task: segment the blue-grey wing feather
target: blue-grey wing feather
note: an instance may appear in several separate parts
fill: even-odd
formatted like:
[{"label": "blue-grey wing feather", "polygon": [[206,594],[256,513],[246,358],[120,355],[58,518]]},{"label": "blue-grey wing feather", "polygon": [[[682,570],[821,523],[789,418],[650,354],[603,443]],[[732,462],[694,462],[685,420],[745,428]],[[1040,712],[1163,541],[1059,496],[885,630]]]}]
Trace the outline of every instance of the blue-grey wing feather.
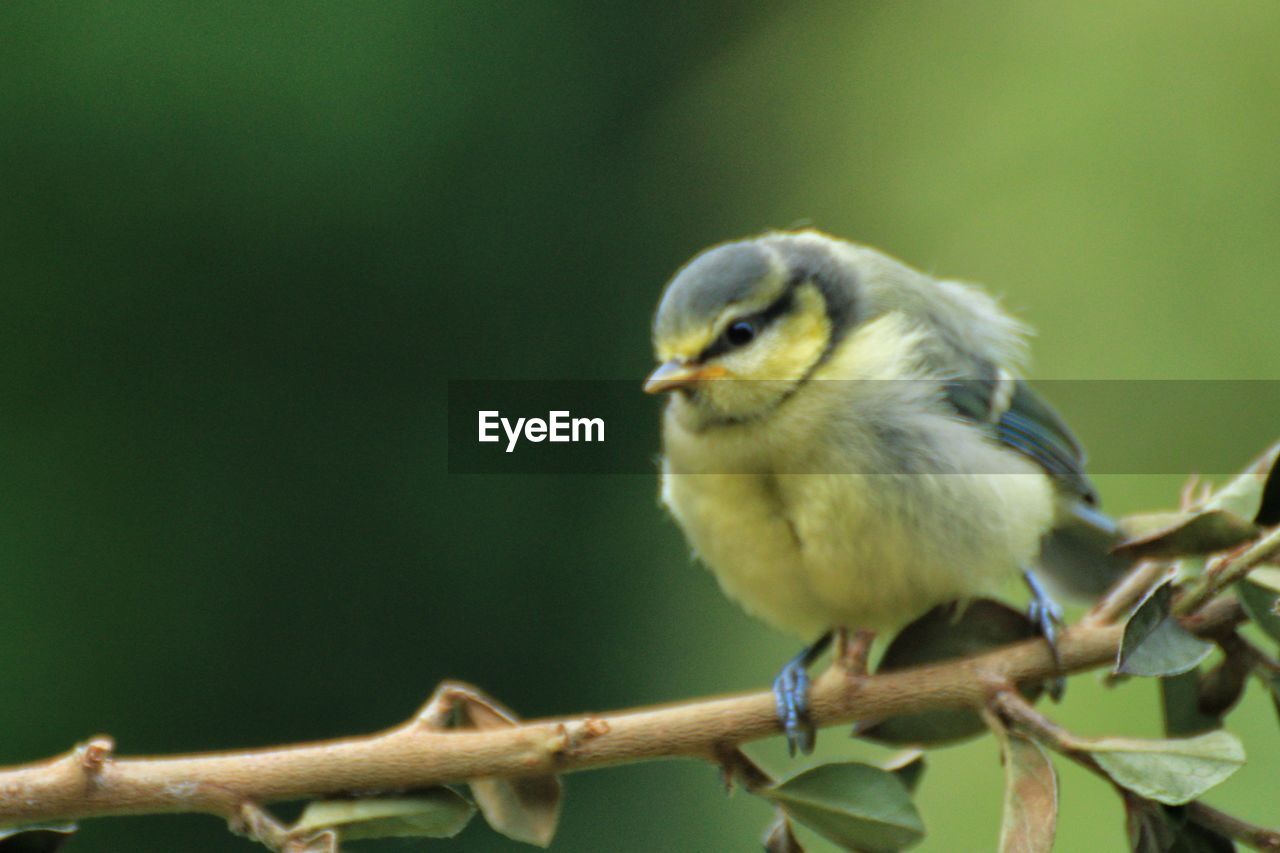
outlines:
[{"label": "blue-grey wing feather", "polygon": [[993,368],[987,377],[950,381],[944,387],[945,398],[958,415],[985,427],[996,440],[1037,463],[1051,476],[1062,490],[1092,505],[1097,503],[1097,494],[1085,471],[1086,456],[1082,446],[1058,413],[1032,390],[1026,382],[1000,373]]},{"label": "blue-grey wing feather", "polygon": [[945,400],[958,415],[984,427],[994,439],[1032,460],[1050,475],[1065,499],[1057,525],[1044,538],[1039,562],[1056,588],[1075,597],[1092,598],[1102,594],[1131,564],[1125,559],[1110,553],[1119,536],[1114,522],[1097,508],[1098,496],[1085,471],[1086,456],[1083,447],[1057,412],[1024,382],[991,367],[983,377],[948,382],[944,388]]}]

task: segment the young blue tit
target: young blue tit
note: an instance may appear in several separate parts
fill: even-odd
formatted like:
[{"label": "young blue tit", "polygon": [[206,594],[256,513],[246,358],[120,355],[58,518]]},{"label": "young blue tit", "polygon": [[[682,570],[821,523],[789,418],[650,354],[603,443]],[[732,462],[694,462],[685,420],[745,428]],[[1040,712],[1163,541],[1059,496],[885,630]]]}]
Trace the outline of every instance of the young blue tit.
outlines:
[{"label": "young blue tit", "polygon": [[807,718],[807,666],[821,653],[835,628],[895,630],[941,603],[993,593],[1011,576],[1023,571],[1034,594],[1033,613],[1051,643],[1059,612],[1029,569],[1041,567],[1058,589],[1092,596],[1102,592],[1123,566],[1107,554],[1116,534],[1083,470],[1084,451],[1057,414],[1013,373],[1025,354],[1026,328],[980,289],[934,278],[867,247],[807,231],[774,233],[714,247],[693,258],[668,284],[654,319],[653,342],[660,365],[647,379],[647,393],[672,392],[663,417],[662,500],[728,596],[774,627],[815,642],[786,666],[773,686],[791,750],[811,751],[814,731]]}]

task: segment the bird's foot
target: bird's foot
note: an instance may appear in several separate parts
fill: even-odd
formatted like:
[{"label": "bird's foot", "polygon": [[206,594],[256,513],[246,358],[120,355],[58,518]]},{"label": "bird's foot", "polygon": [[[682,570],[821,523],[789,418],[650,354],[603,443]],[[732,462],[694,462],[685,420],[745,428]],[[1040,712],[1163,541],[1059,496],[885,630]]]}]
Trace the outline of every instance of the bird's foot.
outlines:
[{"label": "bird's foot", "polygon": [[[1023,572],[1024,579],[1032,595],[1032,600],[1028,608],[1028,617],[1035,625],[1048,644],[1056,667],[1060,669],[1062,664],[1057,645],[1060,628],[1064,625],[1062,608],[1052,597],[1034,573],[1028,569]],[[1060,674],[1050,681],[1047,688],[1050,696],[1055,702],[1060,700],[1065,692],[1065,679]]]},{"label": "bird's foot", "polygon": [[790,755],[795,756],[798,749],[803,755],[813,752],[817,733],[809,717],[808,695],[810,683],[805,662],[798,657],[788,662],[782,669],[773,684],[773,690],[777,715],[786,736]]},{"label": "bird's foot", "polygon": [[784,665],[773,683],[773,691],[777,716],[786,736],[789,752],[793,757],[798,752],[808,754],[813,751],[816,740],[816,731],[809,716],[809,693],[811,682],[807,669],[830,643],[832,635],[829,631],[814,644],[804,650]]}]

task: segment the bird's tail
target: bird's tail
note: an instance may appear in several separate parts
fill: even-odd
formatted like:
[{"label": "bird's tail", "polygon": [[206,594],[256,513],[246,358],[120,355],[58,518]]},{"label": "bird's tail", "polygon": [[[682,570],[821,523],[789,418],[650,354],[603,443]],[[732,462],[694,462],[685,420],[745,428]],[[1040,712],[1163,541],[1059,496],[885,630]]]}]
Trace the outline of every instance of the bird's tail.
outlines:
[{"label": "bird's tail", "polygon": [[1040,557],[1041,576],[1056,592],[1071,598],[1089,600],[1096,599],[1109,589],[1114,582],[1132,567],[1132,559],[1111,553],[1122,537],[1115,520],[1093,506],[1077,501],[1067,507],[1059,523],[1042,541]]}]

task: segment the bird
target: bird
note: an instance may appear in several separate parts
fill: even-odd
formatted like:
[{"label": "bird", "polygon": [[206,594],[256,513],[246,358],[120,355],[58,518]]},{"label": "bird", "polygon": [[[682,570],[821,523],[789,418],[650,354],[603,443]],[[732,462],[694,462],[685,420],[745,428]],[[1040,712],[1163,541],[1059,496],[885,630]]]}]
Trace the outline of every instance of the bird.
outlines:
[{"label": "bird", "polygon": [[806,229],[771,232],[714,246],[695,255],[668,281],[654,316],[651,339],[658,364],[644,383],[646,393],[669,395],[662,414],[661,499],[700,561],[710,568],[725,594],[759,619],[807,643],[773,681],[777,712],[791,752],[812,752],[815,734],[809,715],[807,670],[839,630],[894,631],[940,604],[995,594],[1021,573],[1033,593],[1029,614],[1053,647],[1062,612],[1056,596],[1087,598],[1102,593],[1126,566],[1109,552],[1119,536],[1085,471],[1085,451],[1061,417],[1021,378],[1030,330],[977,285],[931,276],[868,246]]}]

